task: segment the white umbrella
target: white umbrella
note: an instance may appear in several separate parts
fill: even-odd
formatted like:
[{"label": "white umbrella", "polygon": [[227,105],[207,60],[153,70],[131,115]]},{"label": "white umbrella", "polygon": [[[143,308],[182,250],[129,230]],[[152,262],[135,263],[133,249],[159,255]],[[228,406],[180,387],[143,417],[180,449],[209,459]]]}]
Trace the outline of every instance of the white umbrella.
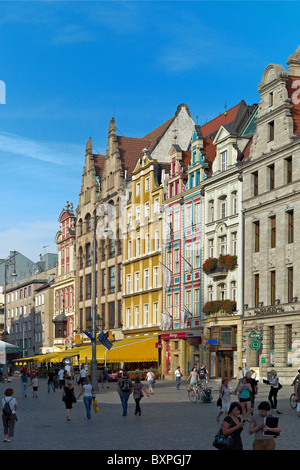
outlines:
[{"label": "white umbrella", "polygon": [[22,349],[22,348],[10,343],[6,342],[0,340],[0,350],[1,348],[10,349]]}]

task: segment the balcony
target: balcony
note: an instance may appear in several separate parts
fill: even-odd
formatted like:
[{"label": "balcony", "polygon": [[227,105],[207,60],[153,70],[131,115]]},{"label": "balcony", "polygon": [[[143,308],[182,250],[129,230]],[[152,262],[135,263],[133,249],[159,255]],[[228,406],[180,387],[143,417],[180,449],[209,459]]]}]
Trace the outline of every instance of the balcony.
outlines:
[{"label": "balcony", "polygon": [[235,310],[236,312],[236,302],[228,299],[224,300],[220,300],[212,301],[207,301],[203,308],[203,313],[207,314],[208,315],[216,313],[227,313],[228,315],[232,315]]},{"label": "balcony", "polygon": [[236,268],[237,264],[237,256],[233,255],[220,255],[220,258],[208,258],[204,263],[202,267],[203,271],[209,276],[214,278],[218,278],[227,277],[228,272]]}]

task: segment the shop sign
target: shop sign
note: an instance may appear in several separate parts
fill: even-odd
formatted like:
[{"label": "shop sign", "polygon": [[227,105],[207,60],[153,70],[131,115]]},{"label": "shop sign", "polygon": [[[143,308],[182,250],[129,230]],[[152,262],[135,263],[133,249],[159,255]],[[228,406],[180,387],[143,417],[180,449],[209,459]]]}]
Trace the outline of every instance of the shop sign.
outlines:
[{"label": "shop sign", "polygon": [[178,332],[163,334],[161,334],[161,339],[167,340],[168,339],[183,339],[193,337],[201,337],[201,332],[199,331],[192,331],[188,332]]},{"label": "shop sign", "polygon": [[253,338],[260,339],[262,335],[259,333],[250,333],[249,336],[249,338]]}]

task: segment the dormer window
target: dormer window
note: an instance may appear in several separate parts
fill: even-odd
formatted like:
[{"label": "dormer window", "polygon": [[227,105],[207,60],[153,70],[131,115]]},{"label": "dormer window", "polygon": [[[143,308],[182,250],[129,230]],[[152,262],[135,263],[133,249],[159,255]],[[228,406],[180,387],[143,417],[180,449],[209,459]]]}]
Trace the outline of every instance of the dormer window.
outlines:
[{"label": "dormer window", "polygon": [[227,170],[227,151],[223,151],[225,152],[221,152],[221,171],[223,172]]}]

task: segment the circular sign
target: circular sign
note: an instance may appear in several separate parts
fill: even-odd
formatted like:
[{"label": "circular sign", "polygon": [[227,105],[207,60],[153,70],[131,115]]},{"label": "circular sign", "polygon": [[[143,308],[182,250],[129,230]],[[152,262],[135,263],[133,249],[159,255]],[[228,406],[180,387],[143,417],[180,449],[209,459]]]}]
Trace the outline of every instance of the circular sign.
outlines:
[{"label": "circular sign", "polygon": [[257,339],[253,339],[255,340],[252,340],[250,344],[250,348],[253,350],[257,350],[256,351],[260,349],[261,345],[261,342]]}]

